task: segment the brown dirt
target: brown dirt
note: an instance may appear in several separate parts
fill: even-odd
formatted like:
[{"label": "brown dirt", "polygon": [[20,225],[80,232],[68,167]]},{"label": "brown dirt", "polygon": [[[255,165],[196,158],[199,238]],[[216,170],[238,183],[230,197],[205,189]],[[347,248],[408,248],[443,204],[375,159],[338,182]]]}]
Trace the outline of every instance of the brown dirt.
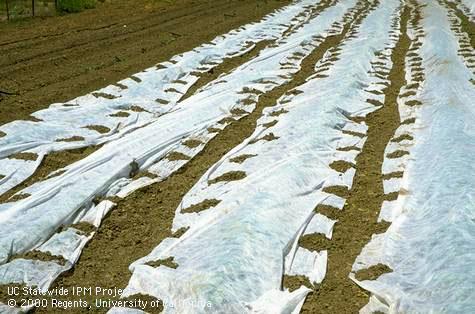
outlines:
[{"label": "brown dirt", "polygon": [[156,1],[148,0],[116,0],[111,3],[100,4],[96,8],[76,14],[39,19],[31,19],[0,24],[0,92],[0,125],[15,120],[28,118],[30,114],[55,102],[65,102],[81,95],[114,83],[178,54],[189,50],[222,34],[250,22],[259,20],[266,14],[290,2],[290,0],[229,0],[225,1],[199,0]]},{"label": "brown dirt", "polygon": [[183,142],[183,146],[184,145],[190,148],[195,148],[201,145],[202,144],[204,143],[200,141],[195,139],[190,139]]},{"label": "brown dirt", "polygon": [[124,111],[120,111],[116,113],[109,115],[112,117],[126,117],[130,116],[130,114]]},{"label": "brown dirt", "polygon": [[[391,56],[393,67],[390,71],[389,76],[390,85],[384,91],[386,96],[383,107],[368,115],[365,120],[368,127],[367,139],[356,161],[356,172],[353,184],[343,210],[325,208],[323,214],[331,213],[330,218],[338,219],[333,232],[333,237],[331,241],[313,241],[310,235],[304,243],[308,249],[317,250],[328,248],[329,259],[326,277],[320,287],[308,296],[301,313],[357,313],[368,301],[369,293],[363,290],[348,278],[352,265],[364,246],[368,243],[371,238],[372,234],[383,232],[388,224],[377,224],[377,219],[382,203],[385,198],[383,189],[381,168],[387,143],[391,140],[400,122],[396,100],[401,88],[405,83],[405,57],[409,48],[410,40],[406,33],[407,25],[410,15],[410,9],[406,6],[402,12],[401,27],[402,33]],[[315,211],[322,213],[320,205]]]},{"label": "brown dirt", "polygon": [[110,132],[110,128],[106,127],[107,126],[97,125],[89,125],[91,126],[86,126],[85,128],[96,131],[99,133],[104,134]]},{"label": "brown dirt", "polygon": [[217,205],[220,203],[220,200],[214,199],[207,199],[199,203],[183,209],[180,211],[183,213],[187,213],[200,212],[204,210],[208,209]]},{"label": "brown dirt", "polygon": [[149,112],[143,108],[139,106],[134,106],[136,105],[132,106],[129,108],[131,111],[138,112]]},{"label": "brown dirt", "polygon": [[24,253],[24,254],[13,255],[10,260],[17,259],[39,260],[42,261],[50,261],[55,262],[62,265],[65,265],[66,261],[62,256],[56,256],[49,253],[44,252],[35,250]]},{"label": "brown dirt", "polygon": [[407,155],[410,153],[407,151],[402,150],[399,150],[395,151],[389,154],[387,154],[387,158],[394,159],[399,158],[405,155]]},{"label": "brown dirt", "polygon": [[348,147],[342,147],[336,149],[339,151],[360,151],[361,149],[356,146],[346,146]]},{"label": "brown dirt", "polygon": [[217,128],[209,127],[211,128],[207,128],[207,131],[210,133],[219,133],[221,130]]},{"label": "brown dirt", "polygon": [[330,219],[334,220],[338,220],[340,215],[341,215],[341,211],[340,209],[329,205],[324,205],[320,204],[316,207],[315,211],[323,215],[324,215]]},{"label": "brown dirt", "polygon": [[401,171],[397,171],[399,172],[393,172],[386,174],[383,175],[383,180],[385,180],[393,178],[402,178],[403,176],[403,172]]},{"label": "brown dirt", "polygon": [[280,138],[276,136],[272,132],[260,138],[255,139],[250,141],[249,144],[254,144],[260,141],[272,141],[277,139]]},{"label": "brown dirt", "polygon": [[345,130],[343,130],[342,133],[345,134],[354,136],[358,137],[363,138],[367,135],[366,134],[353,131]]},{"label": "brown dirt", "polygon": [[16,153],[11,155],[10,154],[9,158],[16,159],[31,161],[36,161],[38,157],[38,155],[34,153]]},{"label": "brown dirt", "polygon": [[316,234],[310,234],[302,236],[299,240],[299,246],[310,250],[311,249],[317,247],[321,250],[326,250],[330,249],[335,246],[335,244],[323,234],[318,233]]},{"label": "brown dirt", "polygon": [[62,138],[55,140],[58,142],[69,142],[84,141],[85,139],[84,137],[78,136],[71,136],[73,137],[66,138]]},{"label": "brown dirt", "polygon": [[234,108],[229,112],[233,115],[238,116],[243,115],[248,113],[244,110],[240,108]]},{"label": "brown dirt", "polygon": [[403,134],[396,138],[394,138],[390,141],[395,142],[401,142],[405,140],[412,140],[414,139],[411,135],[407,134]]},{"label": "brown dirt", "polygon": [[230,159],[230,162],[237,163],[242,163],[246,160],[250,158],[257,156],[253,154],[243,154]]},{"label": "brown dirt", "polygon": [[209,185],[214,184],[220,182],[227,182],[240,180],[245,178],[246,177],[246,173],[242,171],[231,171],[226,173],[225,173],[218,177],[214,179],[208,181],[208,183]]},{"label": "brown dirt", "polygon": [[414,118],[409,118],[401,122],[401,125],[410,124],[411,124],[415,123],[416,119]]},{"label": "brown dirt", "polygon": [[392,270],[389,266],[382,264],[378,264],[370,267],[366,269],[363,269],[359,271],[355,274],[356,279],[360,281],[367,280],[374,280],[381,276],[382,274],[392,272]]},{"label": "brown dirt", "polygon": [[276,117],[282,114],[288,113],[288,111],[284,109],[280,109],[280,110],[272,112],[270,115],[270,116],[275,117]]},{"label": "brown dirt", "polygon": [[171,161],[184,160],[189,160],[190,158],[190,157],[182,153],[176,152],[172,152],[168,154],[166,158]]},{"label": "brown dirt", "polygon": [[400,193],[396,192],[392,192],[388,194],[385,194],[384,196],[384,200],[390,201],[394,201],[397,200],[398,196]]},{"label": "brown dirt", "polygon": [[296,290],[302,286],[303,285],[311,289],[313,288],[313,287],[308,278],[304,276],[296,275],[291,275],[293,276],[288,275],[284,275],[283,282],[283,287],[287,288],[291,292]]},{"label": "brown dirt", "polygon": [[412,101],[407,101],[405,104],[405,105],[413,107],[411,106],[419,106],[423,104],[420,101],[416,100],[410,100]]},{"label": "brown dirt", "polygon": [[271,141],[278,139],[280,137],[275,136],[275,134],[271,132],[272,133],[267,134],[260,139],[260,140]]},{"label": "brown dirt", "polygon": [[324,188],[323,191],[324,192],[336,195],[342,198],[345,198],[345,200],[348,196],[349,191],[348,187],[344,186],[335,185],[333,186],[329,186]]},{"label": "brown dirt", "polygon": [[172,237],[178,238],[182,236],[187,230],[188,232],[189,227],[182,227],[172,234]]},{"label": "brown dirt", "polygon": [[261,125],[264,126],[262,127],[269,128],[277,124],[279,122],[276,120],[274,120],[269,122]]},{"label": "brown dirt", "polygon": [[31,194],[25,193],[21,193],[14,195],[9,198],[8,201],[9,202],[16,202],[27,198],[31,196]]},{"label": "brown dirt", "polygon": [[330,167],[334,170],[343,173],[350,169],[351,168],[355,168],[356,166],[352,163],[346,161],[340,160],[339,161],[335,161],[330,164]]}]

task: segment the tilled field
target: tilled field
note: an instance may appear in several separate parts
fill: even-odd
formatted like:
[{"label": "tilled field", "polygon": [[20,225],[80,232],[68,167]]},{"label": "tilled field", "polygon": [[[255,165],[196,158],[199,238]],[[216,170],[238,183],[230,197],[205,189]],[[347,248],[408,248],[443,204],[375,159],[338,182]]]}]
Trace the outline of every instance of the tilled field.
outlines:
[{"label": "tilled field", "polygon": [[[43,25],[52,36],[35,36],[30,25],[4,26],[15,34],[2,40],[0,152],[0,312],[71,313],[383,313],[473,313],[475,218],[475,129],[473,125],[475,90],[475,12],[471,0],[300,0],[292,2],[262,1],[177,1],[174,5],[150,4],[139,9],[140,17],[127,16],[125,1],[111,13],[91,12],[29,23]],[[55,19],[70,21],[65,30],[55,34]],[[85,28],[80,19],[89,19],[97,26]],[[97,23],[97,14],[101,14],[105,24]]]}]

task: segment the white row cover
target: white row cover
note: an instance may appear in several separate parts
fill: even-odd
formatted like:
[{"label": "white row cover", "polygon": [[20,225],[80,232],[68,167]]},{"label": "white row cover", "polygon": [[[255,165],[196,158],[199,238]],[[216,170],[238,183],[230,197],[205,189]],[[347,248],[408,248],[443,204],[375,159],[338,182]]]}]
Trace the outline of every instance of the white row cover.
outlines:
[{"label": "white row cover", "polygon": [[[306,83],[279,99],[276,106],[265,109],[252,136],[236,147],[211,168],[184,197],[176,212],[173,228],[191,227],[181,238],[167,238],[147,256],[133,263],[130,268],[134,273],[122,297],[141,293],[154,296],[165,301],[165,313],[298,313],[309,289],[303,287],[291,293],[281,290],[283,273],[307,275],[314,282],[321,282],[326,271],[326,252],[311,252],[297,247],[299,235],[316,232],[323,233],[330,237],[334,222],[320,214],[315,215],[313,209],[320,203],[342,208],[345,200],[323,192],[323,188],[334,185],[351,186],[354,173],[352,169],[343,174],[335,171],[328,166],[334,161],[343,160],[354,162],[358,152],[336,150],[348,146],[362,147],[364,139],[343,133],[342,130],[366,133],[366,126],[352,121],[348,117],[363,116],[379,107],[368,104],[367,99],[384,100],[384,96],[373,94],[384,89],[387,79],[376,76],[371,61],[382,61],[385,70],[392,66],[389,56],[397,38],[397,31],[392,28],[393,22],[400,13],[400,1],[384,0],[363,22],[356,37],[346,40],[337,61],[327,62],[332,59],[330,53],[315,67],[319,75],[329,75],[325,78],[311,77]],[[197,213],[182,213],[183,209],[207,199],[216,199],[220,201],[216,206]],[[247,175],[239,181],[209,183],[229,171],[242,171]],[[146,263],[172,257],[179,266],[175,269],[164,266],[152,267]],[[335,12],[335,8],[323,12],[308,28],[312,32]],[[253,155],[240,164],[231,159],[244,155]],[[120,313],[121,309],[114,308],[110,313]],[[382,58],[375,57],[375,52],[382,52]],[[275,120],[274,126],[265,125]],[[273,140],[265,140],[272,134]]]},{"label": "white row cover", "polygon": [[[384,160],[387,172],[404,170],[404,176],[399,183],[401,191],[397,201],[384,203],[380,218],[393,222],[386,233],[374,236],[353,265],[354,272],[379,263],[388,265],[393,271],[382,275],[375,281],[358,281],[352,277],[360,286],[372,293],[370,303],[362,309],[362,314],[377,311],[388,313],[475,313],[475,302],[473,291],[475,284],[475,202],[475,128],[473,123],[475,116],[475,88],[471,82],[475,77],[458,54],[459,44],[457,37],[451,30],[446,8],[432,0],[423,0],[423,29],[426,35],[420,51],[426,79],[417,96],[424,106],[411,109],[399,102],[402,115],[416,117],[416,124],[402,127],[396,133],[396,137],[402,134],[412,134],[416,141],[406,141],[388,146],[389,151],[402,148],[411,154],[394,160]],[[412,39],[415,34],[410,32]]]},{"label": "white row cover", "polygon": [[[307,7],[315,1],[302,0],[265,17],[262,21],[241,27],[183,54],[175,56],[170,60],[136,74],[131,78],[120,81],[118,85],[111,85],[95,92],[77,98],[65,103],[52,104],[49,108],[33,113],[34,117],[43,120],[39,122],[27,121],[16,121],[0,126],[0,131],[7,134],[0,138],[0,174],[6,177],[0,180],[0,195],[27,179],[39,165],[44,155],[50,152],[102,144],[118,139],[131,132],[147,125],[161,116],[174,110],[176,104],[198,79],[197,73],[204,73],[214,68],[228,58],[241,55],[251,50],[257,42],[279,38],[291,26],[296,26],[300,24],[296,16],[303,13],[302,18],[308,17]],[[31,152],[40,155],[35,162],[6,158],[11,155],[20,152]],[[86,128],[89,126],[105,126],[111,130],[105,134]],[[75,136],[85,140],[61,141]],[[113,116],[119,112],[125,112],[129,117]]]}]

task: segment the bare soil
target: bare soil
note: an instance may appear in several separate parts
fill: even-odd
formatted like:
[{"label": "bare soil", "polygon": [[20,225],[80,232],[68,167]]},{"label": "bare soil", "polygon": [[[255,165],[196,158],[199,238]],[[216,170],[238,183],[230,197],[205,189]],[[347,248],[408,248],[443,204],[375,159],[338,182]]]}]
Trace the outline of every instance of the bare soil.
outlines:
[{"label": "bare soil", "polygon": [[0,125],[19,119],[29,119],[30,114],[55,102],[65,102],[79,96],[119,81],[158,63],[167,60],[174,55],[187,51],[220,35],[247,23],[260,20],[263,16],[284,5],[290,3],[290,0],[178,0],[174,1],[158,0],[117,0],[109,3],[98,3],[98,7],[80,13],[54,17],[29,19],[0,24]]}]

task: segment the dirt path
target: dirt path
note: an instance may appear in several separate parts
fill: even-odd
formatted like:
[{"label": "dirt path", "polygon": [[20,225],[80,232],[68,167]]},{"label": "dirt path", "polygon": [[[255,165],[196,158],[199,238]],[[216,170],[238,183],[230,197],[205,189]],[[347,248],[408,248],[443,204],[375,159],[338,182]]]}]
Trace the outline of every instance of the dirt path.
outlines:
[{"label": "dirt path", "polygon": [[63,102],[116,82],[159,62],[167,60],[172,56],[189,50],[220,35],[249,22],[257,21],[267,14],[291,1],[285,0],[236,0],[220,1],[198,0],[158,1],[142,0],[132,1],[118,0],[78,14],[41,19],[29,20],[0,25],[0,125],[17,119],[27,119],[30,114],[55,102]]}]

